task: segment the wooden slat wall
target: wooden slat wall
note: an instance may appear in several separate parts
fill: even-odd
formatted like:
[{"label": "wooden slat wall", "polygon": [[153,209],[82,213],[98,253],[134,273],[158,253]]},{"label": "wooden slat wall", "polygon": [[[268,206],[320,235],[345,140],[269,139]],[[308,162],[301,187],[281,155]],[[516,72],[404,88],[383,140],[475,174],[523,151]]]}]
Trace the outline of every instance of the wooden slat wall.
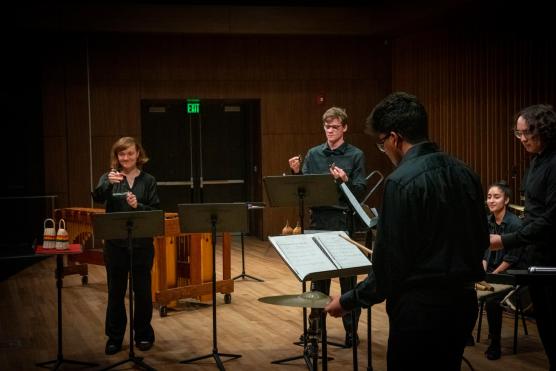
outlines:
[{"label": "wooden slat wall", "polygon": [[420,34],[396,39],[392,47],[392,89],[407,91],[418,96],[428,109],[430,126],[430,137],[446,151],[460,158],[478,172],[485,188],[495,180],[506,179],[517,196],[525,168],[530,158],[510,132],[514,124],[514,115],[521,109],[531,104],[546,103],[554,105],[556,101],[556,78],[554,68],[556,64],[556,41],[541,35],[528,36],[507,34],[460,32],[455,31]]},{"label": "wooden slat wall", "polygon": [[[44,107],[45,137],[56,146],[56,151],[45,149],[47,193],[62,194],[60,206],[90,206],[90,183],[95,184],[102,172],[107,170],[110,145],[121,135],[140,136],[140,99],[229,98],[261,99],[261,117],[262,176],[282,174],[287,168],[287,159],[324,140],[320,118],[325,109],[333,105],[345,107],[350,115],[349,140],[366,152],[368,170],[389,171],[390,165],[363,133],[364,121],[373,105],[390,91],[390,47],[379,40],[366,37],[314,36],[214,36],[123,34],[92,34],[88,36],[47,34],[44,67],[45,102],[54,101]],[[287,217],[293,224],[297,220],[295,208],[264,210],[263,235],[280,233]],[[318,94],[325,95],[324,105],[316,104]],[[91,134],[89,138],[89,110]],[[55,164],[65,164],[59,169]]]}]

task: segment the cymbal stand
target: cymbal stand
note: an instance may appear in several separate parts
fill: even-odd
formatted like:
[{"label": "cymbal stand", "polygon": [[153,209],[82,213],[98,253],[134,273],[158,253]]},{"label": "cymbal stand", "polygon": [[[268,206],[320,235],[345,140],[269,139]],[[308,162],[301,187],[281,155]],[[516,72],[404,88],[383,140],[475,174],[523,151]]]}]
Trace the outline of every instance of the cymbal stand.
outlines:
[{"label": "cymbal stand", "polygon": [[[321,309],[312,309],[319,312],[322,328],[321,332],[322,340],[322,357],[318,357],[318,343],[319,317],[317,316],[309,318],[312,322],[312,326],[308,329],[307,322],[307,308],[303,306],[303,314],[304,318],[303,323],[303,342],[299,342],[299,344],[303,344],[303,354],[296,356],[289,357],[271,362],[273,364],[281,364],[300,359],[304,359],[309,370],[316,370],[317,358],[323,358],[323,370],[326,370],[328,360],[333,360],[333,358],[327,356],[327,339],[325,317],[326,319],[326,313]],[[301,287],[304,294],[306,291],[306,285],[304,280]],[[297,342],[293,344],[298,344]]]}]

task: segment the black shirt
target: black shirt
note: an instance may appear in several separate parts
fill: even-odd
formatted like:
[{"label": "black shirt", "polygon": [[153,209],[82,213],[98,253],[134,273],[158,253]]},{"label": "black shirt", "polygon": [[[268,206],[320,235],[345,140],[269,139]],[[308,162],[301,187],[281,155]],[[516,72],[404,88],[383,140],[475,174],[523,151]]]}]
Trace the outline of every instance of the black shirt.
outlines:
[{"label": "black shirt", "polygon": [[[306,154],[300,174],[330,174],[330,165],[334,164],[345,172],[349,178],[346,184],[355,197],[360,199],[366,189],[365,158],[363,152],[358,148],[345,142],[340,146],[334,150],[330,149],[326,142],[311,148]],[[345,218],[340,217],[347,206],[347,202],[342,193],[338,190],[339,194],[338,205],[323,207],[315,207],[311,208],[311,228],[315,229],[336,230],[343,230],[346,226]]]},{"label": "black shirt", "polygon": [[530,265],[556,266],[556,248],[555,244],[556,216],[556,149],[546,150],[542,153],[534,156],[530,165],[525,182],[525,215],[522,228],[515,232],[502,235],[502,241],[504,248],[509,249],[527,245],[528,255],[527,260]]},{"label": "black shirt", "polygon": [[[126,179],[120,183],[112,184],[108,181],[108,173],[103,174],[100,179],[98,184],[92,193],[92,197],[95,202],[101,202],[105,203],[107,213],[116,212],[158,210],[160,202],[157,193],[156,179],[151,175],[142,171],[135,179],[133,185],[130,189]],[[128,204],[124,193],[131,191],[136,197],[138,202],[136,210]],[[134,239],[134,245],[145,246],[152,246],[152,238],[142,238],[138,239]],[[109,240],[114,244],[121,246],[127,246],[126,240]]]},{"label": "black shirt", "polygon": [[[488,249],[486,250],[483,258],[487,263],[487,272],[492,272],[504,261],[512,265],[512,268],[518,268],[521,263],[521,257],[523,249],[519,248],[509,250],[503,249],[495,251]],[[521,220],[513,213],[507,210],[506,211],[500,224],[497,224],[494,214],[489,215],[487,218],[490,233],[500,235],[518,230],[521,226]]]},{"label": "black shirt", "polygon": [[360,306],[368,306],[400,294],[415,287],[463,287],[484,278],[485,273],[482,264],[482,256],[489,243],[489,233],[484,211],[484,196],[479,177],[462,162],[442,152],[433,143],[425,142],[415,145],[407,151],[397,169],[386,178],[383,204],[379,218],[377,238],[372,257],[373,266],[369,276],[353,290],[343,295],[340,300],[342,307],[347,310]]}]

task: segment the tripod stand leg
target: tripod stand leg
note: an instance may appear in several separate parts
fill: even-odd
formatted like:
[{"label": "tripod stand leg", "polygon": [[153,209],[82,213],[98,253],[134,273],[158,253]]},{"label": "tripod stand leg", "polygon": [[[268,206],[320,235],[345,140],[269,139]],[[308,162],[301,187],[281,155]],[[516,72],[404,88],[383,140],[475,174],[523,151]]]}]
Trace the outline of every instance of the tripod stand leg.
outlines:
[{"label": "tripod stand leg", "polygon": [[150,366],[143,361],[143,357],[139,357],[131,356],[127,359],[119,362],[105,368],[101,369],[101,371],[104,371],[112,369],[126,363],[131,362],[145,370],[150,371],[156,371],[156,369]]},{"label": "tripod stand leg", "polygon": [[244,236],[242,232],[241,234],[241,246],[242,266],[242,274],[238,275],[231,279],[234,280],[241,278],[242,278],[244,281],[246,277],[259,282],[264,282],[264,280],[258,278],[245,273],[245,265],[244,244]]},{"label": "tripod stand leg", "polygon": [[271,361],[271,364],[280,364],[296,360],[301,359],[305,357],[304,355],[297,355],[299,356],[295,356],[282,359],[274,361]]}]

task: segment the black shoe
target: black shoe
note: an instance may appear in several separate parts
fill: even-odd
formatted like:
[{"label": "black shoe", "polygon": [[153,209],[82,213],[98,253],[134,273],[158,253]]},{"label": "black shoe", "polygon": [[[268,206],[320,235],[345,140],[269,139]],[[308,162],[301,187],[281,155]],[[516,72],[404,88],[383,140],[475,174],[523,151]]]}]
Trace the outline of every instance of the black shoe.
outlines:
[{"label": "black shoe", "polygon": [[495,345],[491,344],[487,349],[485,352],[486,358],[490,360],[496,360],[500,358],[501,356],[501,350],[500,345]]},{"label": "black shoe", "polygon": [[122,346],[121,342],[111,339],[109,339],[106,344],[105,349],[105,354],[108,355],[113,355],[117,353],[121,350]]},{"label": "black shoe", "polygon": [[[352,347],[354,343],[352,333],[346,333],[345,341],[345,345],[347,348],[351,348]],[[355,346],[358,347],[360,342],[359,338],[357,334],[355,334]]]},{"label": "black shoe", "polygon": [[144,340],[145,341],[140,341],[136,342],[136,346],[139,350],[144,351],[148,351],[153,346],[153,342]]}]

